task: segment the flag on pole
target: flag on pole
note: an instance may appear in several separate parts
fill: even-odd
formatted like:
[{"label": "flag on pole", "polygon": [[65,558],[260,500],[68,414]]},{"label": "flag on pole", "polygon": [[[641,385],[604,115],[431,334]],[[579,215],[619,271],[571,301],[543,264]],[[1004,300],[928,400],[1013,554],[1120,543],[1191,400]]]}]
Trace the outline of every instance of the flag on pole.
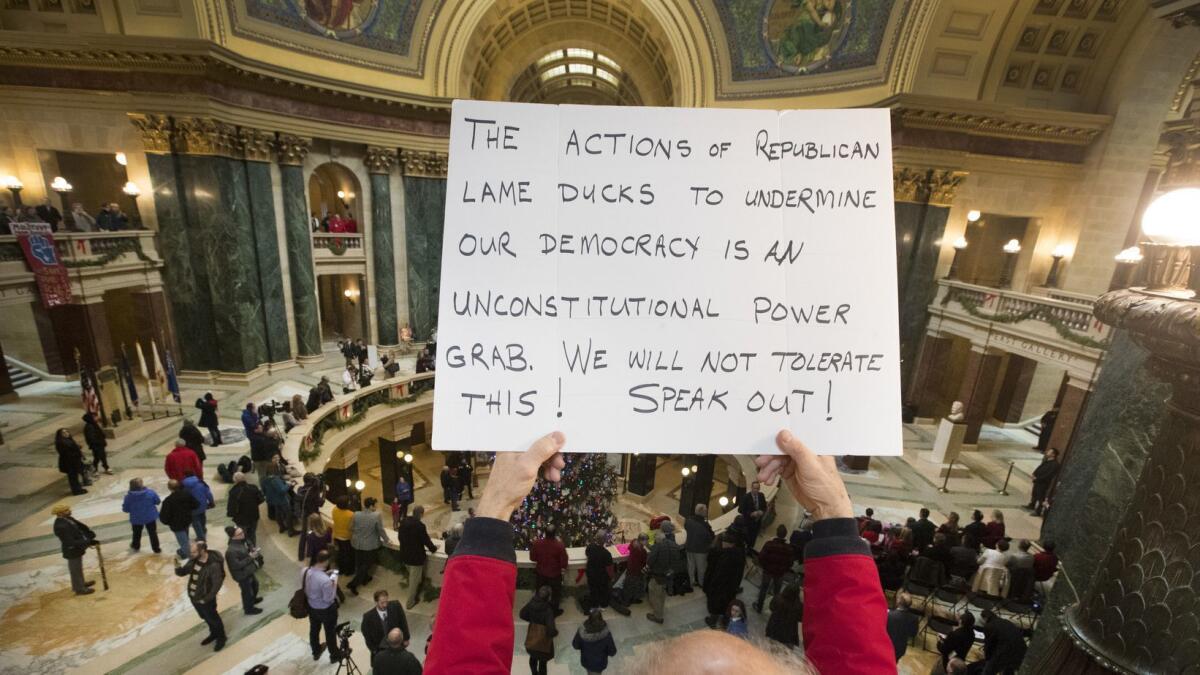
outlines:
[{"label": "flag on pole", "polygon": [[170,351],[164,347],[164,352],[166,360],[166,376],[167,388],[171,393],[176,403],[181,403],[180,391],[177,378],[176,367]]},{"label": "flag on pole", "polygon": [[81,393],[81,399],[85,412],[92,414],[98,421],[100,416],[100,411],[99,398],[94,385],[94,381],[88,369],[81,369],[80,373]]},{"label": "flag on pole", "polygon": [[147,383],[148,394],[152,405],[156,403],[156,398],[154,390],[147,366],[147,363],[142,349],[139,342],[135,342],[136,351],[140,367],[141,374]]},{"label": "flag on pole", "polygon": [[129,396],[131,402],[135,407],[139,405],[139,397],[133,377],[131,367],[124,349],[124,345],[122,345],[121,365],[122,373]]},{"label": "flag on pole", "polygon": [[156,342],[151,340],[152,350],[153,365],[155,372],[155,379],[158,385],[158,397],[165,399],[165,392],[167,391],[165,370],[159,357]]}]

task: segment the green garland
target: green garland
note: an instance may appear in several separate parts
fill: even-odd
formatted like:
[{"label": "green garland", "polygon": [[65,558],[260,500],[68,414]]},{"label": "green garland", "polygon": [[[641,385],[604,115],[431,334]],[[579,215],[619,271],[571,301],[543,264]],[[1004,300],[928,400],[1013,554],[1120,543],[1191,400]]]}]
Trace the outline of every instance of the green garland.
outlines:
[{"label": "green garland", "polygon": [[389,399],[380,400],[376,394],[386,394],[388,390],[384,389],[360,400],[368,401],[368,405],[356,411],[349,417],[344,420],[338,419],[336,414],[323,418],[313,429],[312,434],[314,441],[313,446],[309,449],[301,448],[298,455],[301,462],[307,464],[317,458],[321,453],[325,432],[331,429],[336,431],[344,429],[361,422],[370,408],[379,405],[385,405],[389,407],[396,407],[414,402],[419,398],[420,393],[394,399]]},{"label": "green garland", "polygon": [[[1014,324],[1030,319],[1040,308],[1034,307],[1024,312],[1006,315],[996,314],[987,314],[979,309],[979,303],[969,297],[951,293],[946,296],[941,304],[946,305],[952,298],[958,301],[965,311],[972,316],[986,321],[1004,324]],[[1088,337],[1079,335],[1073,332],[1068,325],[1054,317],[1044,317],[1039,320],[1051,325],[1062,338],[1069,341],[1082,346],[1102,350],[1106,349],[1109,345],[1108,341],[1098,341]]]},{"label": "green garland", "polygon": [[333,254],[339,256],[344,255],[348,249],[347,242],[342,238],[338,237],[330,240],[330,242],[327,248]]},{"label": "green garland", "polygon": [[85,260],[73,260],[63,259],[63,267],[70,268],[102,267],[127,253],[133,253],[143,262],[152,264],[156,262],[144,253],[139,238],[121,240],[96,258]]}]

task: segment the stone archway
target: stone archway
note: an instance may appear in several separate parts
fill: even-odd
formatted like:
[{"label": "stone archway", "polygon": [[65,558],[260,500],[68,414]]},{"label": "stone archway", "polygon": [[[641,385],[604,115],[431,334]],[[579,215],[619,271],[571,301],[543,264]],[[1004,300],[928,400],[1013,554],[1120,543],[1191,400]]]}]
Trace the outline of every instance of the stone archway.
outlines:
[{"label": "stone archway", "polygon": [[[319,219],[335,213],[342,217],[351,216],[357,224],[364,223],[361,203],[362,189],[358,178],[351,169],[339,163],[330,161],[316,167],[308,177],[308,204],[310,215],[314,215]],[[356,231],[362,232],[361,224]]]}]

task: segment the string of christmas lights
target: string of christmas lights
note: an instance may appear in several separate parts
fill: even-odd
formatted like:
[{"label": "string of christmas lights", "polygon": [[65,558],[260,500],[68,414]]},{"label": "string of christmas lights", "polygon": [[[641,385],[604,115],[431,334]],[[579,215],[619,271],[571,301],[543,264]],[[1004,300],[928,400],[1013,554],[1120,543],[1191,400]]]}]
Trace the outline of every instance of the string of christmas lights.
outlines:
[{"label": "string of christmas lights", "polygon": [[555,484],[539,478],[530,493],[517,509],[510,520],[514,528],[516,548],[528,549],[550,523],[556,526],[561,540],[568,547],[583,546],[591,542],[597,533],[605,532],[606,544],[611,544],[617,520],[610,507],[617,494],[618,474],[604,454],[566,454],[561,483]]}]

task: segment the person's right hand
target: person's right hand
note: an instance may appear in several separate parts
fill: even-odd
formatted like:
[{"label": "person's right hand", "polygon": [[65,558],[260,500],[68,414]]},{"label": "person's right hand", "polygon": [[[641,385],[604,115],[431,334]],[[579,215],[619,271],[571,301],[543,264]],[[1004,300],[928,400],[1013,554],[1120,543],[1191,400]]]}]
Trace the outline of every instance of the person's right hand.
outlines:
[{"label": "person's right hand", "polygon": [[819,456],[814,453],[789,431],[785,429],[777,433],[776,442],[783,455],[762,455],[754,460],[759,469],[758,478],[763,483],[773,483],[777,476],[782,476],[783,482],[801,505],[811,512],[816,520],[832,518],[853,517],[852,505],[844,484],[838,472],[835,459],[831,456]]},{"label": "person's right hand", "polygon": [[565,444],[565,436],[560,432],[556,431],[539,439],[525,452],[498,452],[476,511],[477,515],[502,520],[508,520],[516,508],[529,493],[541,472],[548,481],[557,483],[561,478],[561,471],[566,465],[560,452]]}]

